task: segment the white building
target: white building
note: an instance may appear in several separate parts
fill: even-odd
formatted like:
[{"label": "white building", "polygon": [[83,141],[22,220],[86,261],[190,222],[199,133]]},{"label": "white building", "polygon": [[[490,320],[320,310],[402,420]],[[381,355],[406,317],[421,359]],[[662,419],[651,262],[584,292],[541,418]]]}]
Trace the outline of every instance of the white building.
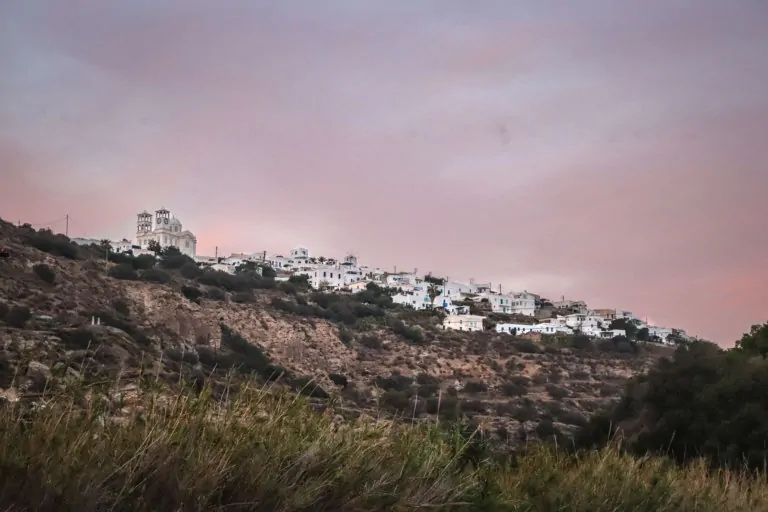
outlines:
[{"label": "white building", "polygon": [[447,329],[463,331],[483,331],[483,321],[485,317],[477,315],[448,315],[443,321],[443,328]]},{"label": "white building", "polygon": [[570,328],[556,324],[544,323],[532,325],[527,324],[509,323],[496,324],[496,332],[500,333],[519,334],[535,333],[548,334],[564,333],[569,334],[573,332]]},{"label": "white building", "polygon": [[611,329],[609,330],[602,331],[598,334],[600,338],[606,338],[611,339],[615,337],[621,336],[626,337],[626,330],[620,329]]},{"label": "white building", "polygon": [[534,316],[536,312],[536,295],[526,292],[519,292],[512,295],[511,309],[511,313],[519,314],[527,316]]},{"label": "white building", "polygon": [[572,309],[580,313],[586,313],[587,309],[587,306],[585,302],[580,300],[562,300],[560,301],[553,301],[552,304],[555,308]]},{"label": "white building", "polygon": [[431,308],[432,306],[432,302],[427,291],[418,289],[395,294],[392,298],[393,303],[419,310]]},{"label": "white building", "polygon": [[197,239],[191,232],[182,229],[182,223],[166,209],[162,208],[155,211],[154,220],[151,214],[145,211],[137,215],[137,225],[136,244],[143,249],[147,249],[151,241],[156,241],[162,247],[177,247],[181,253],[194,259],[196,254],[196,247]]},{"label": "white building", "polygon": [[673,334],[674,330],[671,328],[655,326],[648,326],[649,336],[652,338],[656,338],[666,344],[671,342],[668,341],[668,337]]},{"label": "white building", "polygon": [[492,312],[497,313],[512,313],[512,304],[513,300],[511,296],[498,293],[494,293],[489,291],[483,291],[477,295],[474,300],[480,302],[486,302],[490,303]]},{"label": "white building", "polygon": [[387,287],[398,288],[405,288],[414,286],[421,281],[414,273],[400,272],[402,273],[396,273],[386,274],[385,281]]}]

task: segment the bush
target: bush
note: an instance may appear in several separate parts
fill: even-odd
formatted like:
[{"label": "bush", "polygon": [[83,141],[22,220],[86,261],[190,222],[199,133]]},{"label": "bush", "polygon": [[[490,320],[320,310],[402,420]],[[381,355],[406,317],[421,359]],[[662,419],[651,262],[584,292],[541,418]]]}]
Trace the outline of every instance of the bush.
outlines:
[{"label": "bush", "polygon": [[226,293],[221,290],[217,288],[208,288],[205,293],[206,298],[216,301],[226,301]]},{"label": "bush", "polygon": [[354,337],[350,331],[343,326],[340,327],[338,336],[342,344],[349,347],[351,343],[354,339]]},{"label": "bush", "polygon": [[479,393],[488,391],[488,386],[484,382],[475,380],[471,380],[465,384],[463,390],[468,393]]},{"label": "bush", "polygon": [[358,343],[362,346],[369,349],[379,349],[383,346],[380,339],[373,335],[364,335],[359,338]]},{"label": "bush", "polygon": [[203,297],[203,292],[199,288],[192,286],[188,286],[184,285],[182,288],[182,293],[185,297],[191,301],[196,302],[202,295]]},{"label": "bush", "polygon": [[221,347],[229,350],[235,357],[231,358],[229,367],[237,367],[246,372],[254,372],[266,379],[273,379],[283,374],[287,374],[285,369],[273,365],[270,359],[262,348],[248,341],[241,335],[224,324],[220,324],[221,334]]},{"label": "bush", "polygon": [[314,380],[308,377],[299,376],[292,379],[290,384],[292,389],[302,395],[315,398],[326,399],[330,398],[330,395]]},{"label": "bush", "polygon": [[128,302],[123,298],[117,298],[112,301],[112,306],[115,310],[117,312],[127,317],[130,316],[130,310]]},{"label": "bush", "polygon": [[160,284],[165,284],[169,283],[172,279],[171,275],[164,271],[156,268],[150,268],[142,271],[140,276],[141,280],[148,282]]},{"label": "bush", "polygon": [[651,371],[633,380],[619,404],[605,416],[594,418],[577,438],[579,446],[607,445],[611,432],[605,425],[626,425],[625,438],[633,441],[627,447],[636,453],[654,452],[667,454],[679,462],[684,462],[700,456],[709,460],[712,465],[762,469],[768,453],[765,443],[768,432],[768,360],[734,350],[726,351],[711,343],[694,342],[676,349],[673,360],[661,359]]},{"label": "bush", "polygon": [[210,286],[220,288],[227,291],[234,292],[248,290],[254,287],[255,277],[244,275],[233,275],[226,272],[207,269],[197,279],[199,283]]},{"label": "bush", "polygon": [[336,385],[345,389],[347,388],[348,384],[348,379],[346,376],[336,373],[329,373],[328,378]]},{"label": "bush", "polygon": [[78,246],[71,242],[69,238],[62,234],[55,234],[48,230],[42,229],[38,231],[30,230],[26,233],[25,240],[27,244],[35,248],[44,252],[74,260],[80,258],[80,251]]},{"label": "bush", "polygon": [[24,327],[31,317],[31,312],[29,308],[24,306],[13,306],[8,312],[5,316],[5,322],[9,325],[13,327],[20,328]]},{"label": "bush", "polygon": [[198,267],[196,263],[192,262],[187,262],[180,268],[180,272],[183,277],[189,279],[195,279],[202,275],[202,270]]},{"label": "bush", "polygon": [[541,347],[534,342],[530,340],[524,339],[515,339],[511,341],[512,346],[518,351],[522,353],[536,354],[542,352]]},{"label": "bush", "polygon": [[406,340],[414,344],[422,344],[424,341],[424,337],[423,330],[417,326],[406,326],[400,319],[393,319],[390,323],[391,329],[397,334],[401,336]]},{"label": "bush", "polygon": [[134,268],[131,264],[120,264],[111,268],[108,273],[110,277],[117,279],[124,280],[138,280],[138,275]]},{"label": "bush", "polygon": [[52,285],[55,281],[56,276],[54,271],[48,265],[44,264],[37,264],[32,267],[34,272],[42,281]]},{"label": "bush", "polygon": [[251,291],[247,290],[248,291],[242,291],[234,293],[231,298],[232,302],[243,304],[252,303],[255,301],[255,297]]},{"label": "bush", "polygon": [[67,350],[84,350],[91,346],[94,340],[91,331],[86,328],[80,328],[72,330],[64,330],[64,329],[57,331],[57,335],[61,340]]},{"label": "bush", "polygon": [[528,385],[513,381],[507,381],[501,384],[501,390],[504,395],[510,397],[515,397],[524,395],[527,393]]},{"label": "bush", "polygon": [[568,392],[564,389],[559,387],[554,384],[547,384],[545,388],[550,397],[555,400],[560,400],[568,396]]},{"label": "bush", "polygon": [[3,320],[9,312],[10,308],[8,305],[3,302],[0,302],[0,320]]},{"label": "bush", "polygon": [[167,247],[162,253],[160,261],[160,266],[167,269],[179,269],[186,265],[196,265],[194,260],[188,256],[180,253],[180,251],[174,247]]},{"label": "bush", "polygon": [[411,402],[408,394],[402,391],[392,390],[383,392],[379,399],[379,404],[384,408],[396,411],[402,413],[406,413],[411,411],[413,406]]},{"label": "bush", "polygon": [[156,256],[147,254],[143,254],[139,256],[134,258],[131,263],[135,271],[136,270],[146,270],[150,269],[154,267],[157,261]]}]

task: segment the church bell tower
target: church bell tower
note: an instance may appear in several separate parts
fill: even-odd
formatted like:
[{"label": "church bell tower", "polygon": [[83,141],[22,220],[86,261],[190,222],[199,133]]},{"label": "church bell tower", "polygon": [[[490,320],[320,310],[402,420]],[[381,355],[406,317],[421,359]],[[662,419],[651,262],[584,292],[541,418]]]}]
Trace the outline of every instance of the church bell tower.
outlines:
[{"label": "church bell tower", "polygon": [[148,233],[152,231],[152,215],[145,210],[137,215],[137,235],[142,235]]}]

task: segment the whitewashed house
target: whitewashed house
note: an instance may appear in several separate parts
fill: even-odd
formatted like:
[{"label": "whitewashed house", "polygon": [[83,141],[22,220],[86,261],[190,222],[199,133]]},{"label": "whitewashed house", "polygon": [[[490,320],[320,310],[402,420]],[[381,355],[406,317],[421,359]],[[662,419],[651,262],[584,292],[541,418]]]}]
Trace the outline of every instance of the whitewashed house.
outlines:
[{"label": "whitewashed house", "polygon": [[669,336],[672,335],[674,330],[671,328],[655,326],[648,326],[649,334],[650,338],[656,338],[665,344],[672,344],[668,340]]},{"label": "whitewashed house", "polygon": [[481,331],[484,329],[483,324],[485,317],[478,315],[448,315],[443,321],[443,328],[447,329],[463,331]]},{"label": "whitewashed house", "polygon": [[476,302],[483,302],[487,301],[490,304],[492,312],[497,313],[512,313],[512,296],[485,291],[478,294],[474,299]]},{"label": "whitewashed house", "polygon": [[394,288],[399,288],[412,287],[423,280],[420,280],[415,273],[402,272],[400,273],[392,273],[386,275],[385,280],[386,286]]},{"label": "whitewashed house", "polygon": [[536,295],[530,293],[526,292],[518,292],[513,294],[511,299],[510,312],[515,314],[519,314],[527,316],[534,316],[536,312]]},{"label": "whitewashed house", "polygon": [[548,323],[543,323],[531,325],[527,324],[509,323],[496,324],[496,332],[500,333],[517,334],[537,333],[544,334],[555,334],[560,333],[571,334],[573,331],[569,328],[564,326]]},{"label": "whitewashed house", "polygon": [[621,336],[626,337],[626,330],[620,329],[610,329],[608,330],[600,331],[599,336],[600,338],[604,338],[611,339],[615,337]]},{"label": "whitewashed house", "polygon": [[369,280],[361,280],[354,282],[345,285],[345,289],[351,293],[355,293],[366,290],[369,283],[373,283]]},{"label": "whitewashed house", "polygon": [[428,293],[424,290],[412,290],[412,291],[395,294],[392,298],[393,303],[419,310],[431,308],[432,306],[432,301],[430,298]]},{"label": "whitewashed house", "polygon": [[580,313],[586,313],[588,309],[587,310],[587,305],[584,301],[578,300],[563,300],[559,301],[553,301],[552,304],[555,308],[572,309]]},{"label": "whitewashed house", "polygon": [[471,284],[467,284],[451,281],[447,281],[440,287],[442,294],[454,300],[460,300],[464,295],[476,293],[476,287]]}]

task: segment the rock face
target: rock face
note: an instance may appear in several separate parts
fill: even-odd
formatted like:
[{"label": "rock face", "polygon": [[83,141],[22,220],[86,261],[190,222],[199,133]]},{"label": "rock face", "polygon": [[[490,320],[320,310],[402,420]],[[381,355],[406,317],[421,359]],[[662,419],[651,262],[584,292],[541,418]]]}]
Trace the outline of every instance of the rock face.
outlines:
[{"label": "rock face", "polygon": [[[272,369],[285,368],[297,382],[313,378],[325,389],[343,396],[344,402],[375,417],[380,410],[421,417],[468,418],[488,424],[497,434],[517,437],[533,435],[542,423],[567,433],[596,411],[616,400],[626,379],[648,369],[662,353],[660,348],[631,355],[598,349],[582,350],[542,345],[501,334],[443,332],[438,316],[388,308],[385,317],[362,318],[345,324],[275,307],[275,299],[295,304],[311,302],[311,295],[289,290],[257,289],[243,302],[233,302],[233,293],[216,292],[226,300],[189,299],[181,292],[184,285],[207,293],[212,287],[184,278],[178,269],[160,269],[171,277],[166,285],[108,277],[101,250],[91,258],[86,251],[76,260],[55,257],[24,245],[23,232],[0,222],[0,245],[8,246],[14,257],[0,263],[0,299],[7,308],[28,307],[36,320],[19,327],[0,320],[0,390],[22,385],[29,390],[40,389],[56,381],[126,379],[147,373],[172,383],[184,376],[200,384],[242,363],[258,369],[268,360]],[[56,274],[55,284],[44,283],[30,268],[42,262]],[[238,348],[222,339],[223,326],[257,349]],[[397,318],[418,333],[412,342],[390,324]],[[334,380],[347,385],[335,385],[328,375],[337,374]],[[91,318],[99,318],[101,325],[91,325]]]}]

